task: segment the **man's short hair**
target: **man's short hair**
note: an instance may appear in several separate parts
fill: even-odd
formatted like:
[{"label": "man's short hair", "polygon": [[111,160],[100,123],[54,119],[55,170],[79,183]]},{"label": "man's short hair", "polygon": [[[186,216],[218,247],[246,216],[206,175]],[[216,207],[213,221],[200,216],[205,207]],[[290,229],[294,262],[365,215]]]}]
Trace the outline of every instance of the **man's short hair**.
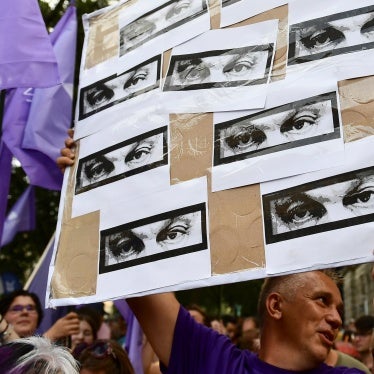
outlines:
[{"label": "man's short hair", "polygon": [[[259,318],[260,328],[262,328],[267,314],[266,305],[266,301],[269,295],[274,292],[277,292],[283,295],[286,299],[291,300],[296,296],[297,290],[305,284],[306,278],[304,277],[304,273],[294,273],[296,274],[291,274],[266,278],[262,286],[259,297],[258,304],[258,314]],[[342,280],[341,276],[336,270],[332,269],[324,269],[320,270],[315,270],[322,272],[333,280],[337,285],[341,284]]]}]

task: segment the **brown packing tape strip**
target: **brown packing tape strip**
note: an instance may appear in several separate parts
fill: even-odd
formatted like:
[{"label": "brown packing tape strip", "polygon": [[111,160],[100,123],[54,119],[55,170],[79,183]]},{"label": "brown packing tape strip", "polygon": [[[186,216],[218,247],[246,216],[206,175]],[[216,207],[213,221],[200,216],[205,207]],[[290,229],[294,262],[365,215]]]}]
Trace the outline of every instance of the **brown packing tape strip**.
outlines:
[{"label": "brown packing tape strip", "polygon": [[[209,224],[212,274],[224,274],[264,266],[265,260],[262,227],[262,221],[259,184],[212,193],[209,182],[208,192]],[[204,176],[208,176],[210,182],[210,170],[212,161],[213,135],[213,113],[204,114],[188,114],[178,115],[174,114],[170,116],[171,160],[171,182],[176,183]]]},{"label": "brown packing tape strip", "polygon": [[[98,260],[100,212],[99,211],[72,218],[72,205],[74,194],[75,178],[78,161],[70,169],[68,180],[68,184],[65,196],[61,232],[58,244],[54,271],[51,283],[51,291],[53,298],[76,297],[94,295],[96,292]],[[77,145],[75,150],[76,160],[78,160],[79,150],[79,141],[77,141]]]},{"label": "brown packing tape strip", "polygon": [[96,211],[76,218],[73,218],[62,224],[59,247],[56,258],[54,271],[51,282],[51,289],[52,297],[57,299],[59,298],[78,297],[94,295],[96,291],[99,249],[99,226],[100,212]]},{"label": "brown packing tape strip", "polygon": [[341,114],[343,125],[345,142],[349,142],[361,139],[367,136],[374,135],[374,76],[368,76],[370,77],[356,78],[339,82],[339,93],[341,110]]}]

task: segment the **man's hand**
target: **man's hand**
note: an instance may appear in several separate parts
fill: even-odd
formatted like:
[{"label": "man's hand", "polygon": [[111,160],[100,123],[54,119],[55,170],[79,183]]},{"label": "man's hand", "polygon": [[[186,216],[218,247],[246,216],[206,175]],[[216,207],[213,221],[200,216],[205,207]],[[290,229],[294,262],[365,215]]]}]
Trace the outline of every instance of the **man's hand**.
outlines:
[{"label": "man's hand", "polygon": [[77,314],[71,311],[70,313],[56,321],[54,325],[45,333],[42,335],[50,340],[55,341],[61,338],[74,334],[78,334],[80,329],[80,322]]},{"label": "man's hand", "polygon": [[61,155],[62,156],[58,157],[56,161],[58,166],[63,173],[67,167],[70,166],[74,164],[75,157],[75,153],[74,152],[76,144],[73,138],[74,134],[74,130],[69,128],[68,133],[69,137],[65,139],[65,147],[60,151]]}]

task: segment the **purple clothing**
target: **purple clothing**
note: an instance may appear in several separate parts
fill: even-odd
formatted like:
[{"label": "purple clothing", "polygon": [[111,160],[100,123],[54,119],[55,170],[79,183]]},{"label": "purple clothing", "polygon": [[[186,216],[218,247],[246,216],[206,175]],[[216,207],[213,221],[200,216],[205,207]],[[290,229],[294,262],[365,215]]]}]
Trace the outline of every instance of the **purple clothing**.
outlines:
[{"label": "purple clothing", "polygon": [[357,369],[349,368],[335,368],[322,364],[317,368],[312,370],[297,372],[278,368],[268,364],[260,360],[257,355],[247,350],[240,350],[232,344],[228,338],[203,325],[196,323],[186,310],[181,307],[179,312],[174,335],[171,356],[168,369],[161,366],[163,374],[236,374],[294,374],[298,373],[309,374],[362,374],[363,372]]}]

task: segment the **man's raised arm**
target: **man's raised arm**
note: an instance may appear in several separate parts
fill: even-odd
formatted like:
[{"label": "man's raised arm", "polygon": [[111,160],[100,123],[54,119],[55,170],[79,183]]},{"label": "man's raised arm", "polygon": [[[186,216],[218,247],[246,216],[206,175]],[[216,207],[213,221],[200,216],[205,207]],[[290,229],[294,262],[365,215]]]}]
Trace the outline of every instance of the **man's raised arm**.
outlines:
[{"label": "man's raised arm", "polygon": [[131,298],[126,300],[134,313],[160,361],[166,366],[168,366],[170,357],[175,326],[180,306],[179,302],[175,298],[174,294],[170,293],[163,293],[135,298]]}]

